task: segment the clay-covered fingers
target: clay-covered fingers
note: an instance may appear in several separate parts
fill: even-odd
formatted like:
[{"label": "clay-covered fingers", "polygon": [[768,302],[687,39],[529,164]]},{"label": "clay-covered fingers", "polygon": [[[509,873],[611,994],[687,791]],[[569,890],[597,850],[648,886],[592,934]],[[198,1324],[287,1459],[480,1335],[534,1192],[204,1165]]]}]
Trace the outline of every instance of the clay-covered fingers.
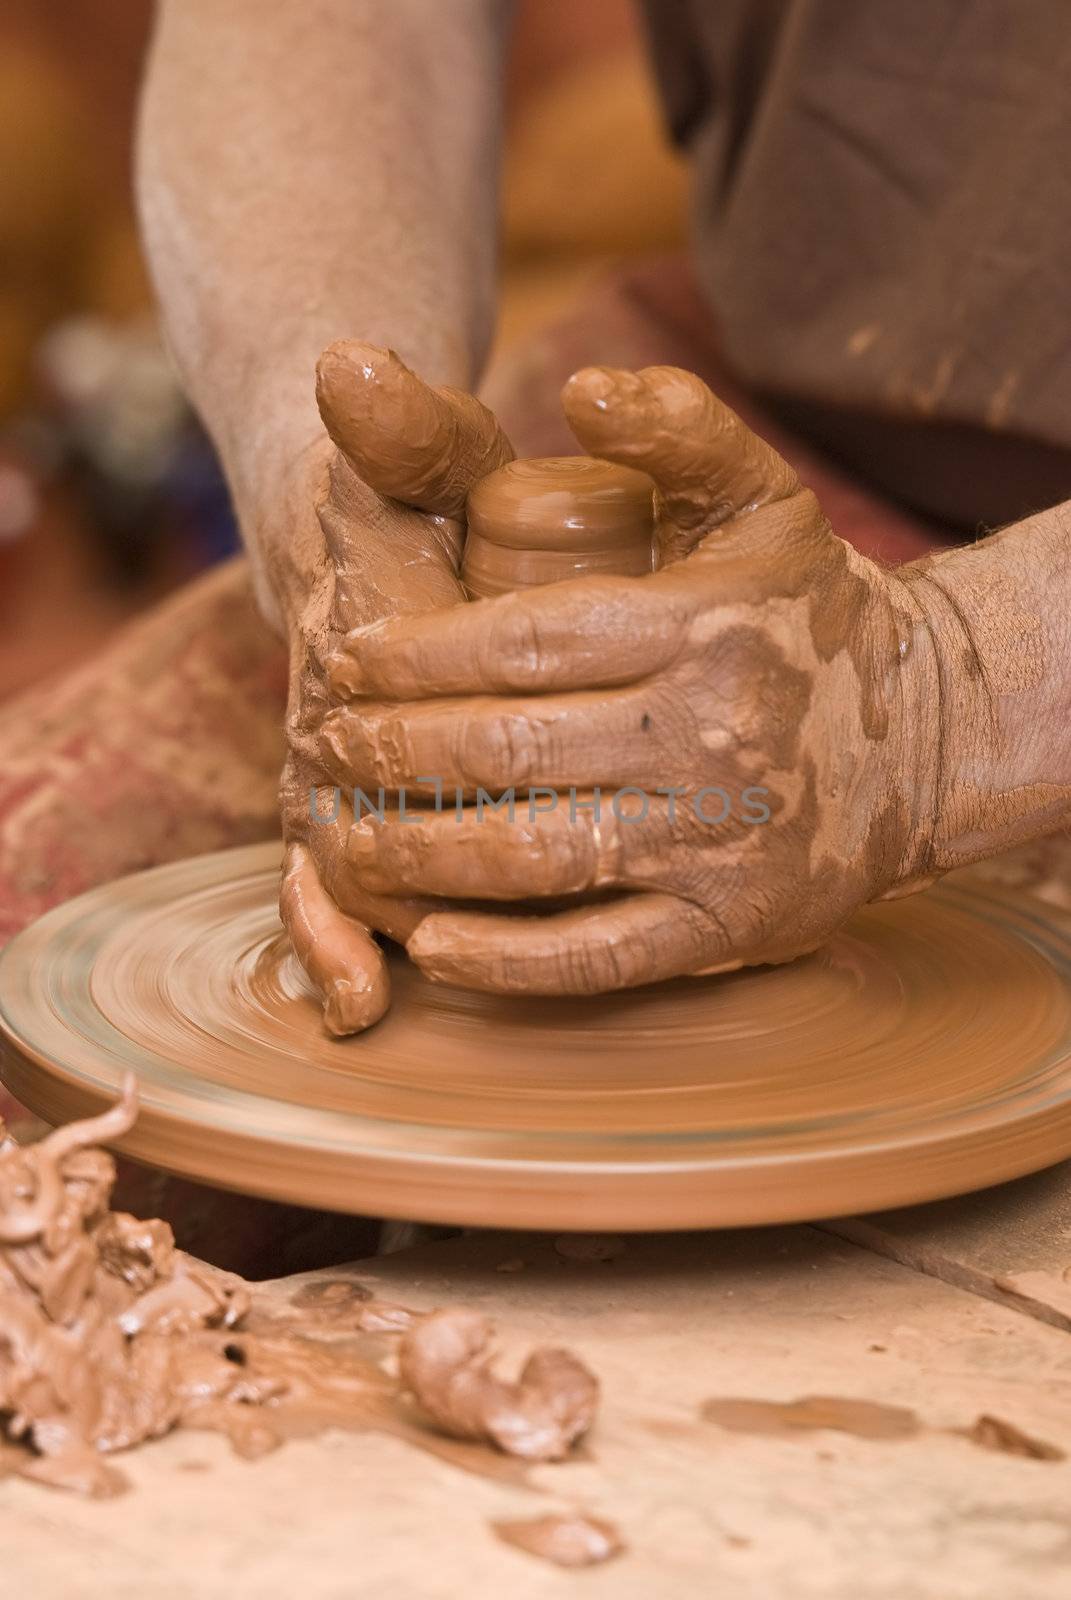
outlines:
[{"label": "clay-covered fingers", "polygon": [[318,820],[310,822],[304,834],[305,847],[313,859],[319,881],[331,901],[343,914],[371,931],[385,935],[397,943],[404,944],[427,911],[435,908],[434,900],[418,895],[379,894],[366,883],[347,855],[347,841],[354,825],[354,813],[348,797],[341,789],[319,789],[317,801]]},{"label": "clay-covered fingers", "polygon": [[671,871],[677,798],[632,793],[620,795],[556,795],[546,792],[493,806],[479,804],[408,816],[406,821],[365,817],[350,830],[346,851],[364,886],[379,895],[419,894],[458,900],[515,900],[567,896],[600,889],[652,887]]},{"label": "clay-covered fingers", "polygon": [[378,494],[394,498],[427,513],[451,518],[461,516],[472,484],[513,458],[513,449],[491,412],[473,396],[453,388],[428,386],[393,352],[350,339],[330,345],[320,358],[317,370],[317,397],[321,415],[330,436],[360,479]]},{"label": "clay-covered fingers", "polygon": [[383,953],[364,926],[341,912],[322,885],[314,862],[306,846],[295,842],[287,848],[280,890],[280,914],[297,958],[323,998],[325,1027],[335,1035],[346,1035],[367,1029],[382,1017],[390,1002],[389,976]]},{"label": "clay-covered fingers", "polygon": [[427,700],[401,705],[365,702],[332,710],[321,725],[319,755],[324,769],[338,785],[355,785],[367,792],[404,789],[413,795],[434,794],[438,783],[447,791],[498,793],[509,788],[635,786],[652,790],[673,780],[671,775],[694,771],[705,755],[691,704],[668,679],[609,691],[583,691],[568,695],[519,698],[475,697],[465,700]]},{"label": "clay-covered fingers", "polygon": [[695,374],[670,366],[653,366],[636,372],[600,367],[581,369],[565,385],[561,401],[568,420],[581,445],[591,454],[647,472],[654,480],[660,496],[662,563],[682,558],[706,533],[748,510],[789,498],[801,489],[794,471],[773,448],[753,432]]},{"label": "clay-covered fingers", "polygon": [[430,979],[473,989],[504,993],[591,995],[661,980],[717,966],[722,952],[732,965],[714,924],[693,904],[668,893],[628,894],[610,902],[545,916],[503,916],[473,911],[448,911],[427,916],[408,942],[408,954]]},{"label": "clay-covered fingers", "polygon": [[394,617],[351,632],[328,663],[329,682],[335,694],[386,700],[413,700],[433,696],[553,692],[557,690],[603,688],[632,683],[665,669],[681,651],[700,599],[676,573],[639,578],[587,577],[412,617]]}]

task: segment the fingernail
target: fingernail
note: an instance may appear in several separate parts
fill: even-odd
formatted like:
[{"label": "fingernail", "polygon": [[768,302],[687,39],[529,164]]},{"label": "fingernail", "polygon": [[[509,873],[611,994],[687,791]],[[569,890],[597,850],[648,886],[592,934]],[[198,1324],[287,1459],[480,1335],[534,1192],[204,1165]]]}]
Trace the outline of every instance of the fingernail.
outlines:
[{"label": "fingernail", "polygon": [[613,398],[617,388],[616,374],[611,369],[604,367],[591,367],[579,370],[567,381],[565,398],[577,398],[601,411],[607,409],[608,402]]},{"label": "fingernail", "polygon": [[323,1016],[326,1029],[337,1038],[366,1030],[382,1017],[389,1003],[389,989],[368,980],[357,983],[350,979],[336,979],[325,995]]}]

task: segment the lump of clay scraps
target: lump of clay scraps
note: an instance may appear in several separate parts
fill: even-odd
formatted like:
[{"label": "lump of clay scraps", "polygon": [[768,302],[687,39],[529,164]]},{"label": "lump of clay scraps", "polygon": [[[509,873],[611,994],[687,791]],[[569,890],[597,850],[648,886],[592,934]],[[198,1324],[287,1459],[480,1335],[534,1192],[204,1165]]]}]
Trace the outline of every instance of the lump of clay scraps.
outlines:
[{"label": "lump of clay scraps", "polygon": [[[176,1251],[169,1226],[107,1211],[116,1168],[110,1156],[95,1144],[127,1133],[136,1116],[136,1089],[128,1078],[119,1104],[102,1116],[56,1129],[35,1145],[23,1147],[7,1141],[0,1147],[0,1439],[20,1447],[20,1471],[38,1481],[96,1495],[115,1493],[123,1481],[100,1460],[101,1455],[160,1435],[209,1402],[256,1400],[278,1386],[255,1387],[225,1355],[226,1329],[249,1303],[242,1283],[202,1267]],[[216,1344],[205,1343],[214,1327]]]},{"label": "lump of clay scraps", "polygon": [[598,1382],[592,1373],[569,1351],[549,1348],[537,1350],[528,1358],[516,1382],[505,1381],[493,1372],[490,1345],[493,1324],[478,1311],[448,1307],[419,1320],[402,1338],[399,1353],[400,1376],[423,1410],[445,1431],[455,1437],[490,1441],[505,1453],[531,1460],[560,1460],[593,1423],[598,1401]]},{"label": "lump of clay scraps", "polygon": [[622,1552],[625,1546],[616,1527],[610,1522],[578,1513],[562,1514],[554,1513],[532,1519],[493,1522],[492,1526],[498,1537],[518,1548],[565,1568],[585,1567],[607,1561]]},{"label": "lump of clay scraps", "polygon": [[158,1219],[141,1220],[125,1213],[109,1213],[103,1219],[95,1234],[101,1266],[129,1285],[138,1294],[144,1293],[160,1280],[170,1276],[173,1269],[175,1250],[174,1235],[169,1225]]},{"label": "lump of clay scraps", "polygon": [[1067,1453],[1060,1447],[1028,1434],[1013,1424],[991,1414],[981,1414],[972,1426],[964,1431],[967,1438],[980,1447],[1021,1457],[1025,1459],[1048,1461],[1064,1461]]}]

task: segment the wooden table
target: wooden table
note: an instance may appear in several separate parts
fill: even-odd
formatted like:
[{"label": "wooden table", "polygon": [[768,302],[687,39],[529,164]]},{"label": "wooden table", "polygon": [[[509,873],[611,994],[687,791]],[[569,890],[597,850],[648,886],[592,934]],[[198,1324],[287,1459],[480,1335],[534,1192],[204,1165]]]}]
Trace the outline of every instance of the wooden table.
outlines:
[{"label": "wooden table", "polygon": [[[384,1296],[420,1308],[459,1301],[485,1309],[499,1321],[506,1355],[533,1343],[567,1343],[599,1373],[605,1394],[600,1420],[581,1459],[535,1468],[530,1489],[478,1477],[392,1438],[337,1433],[291,1442],[255,1464],[239,1460],[217,1436],[178,1434],[122,1460],[134,1488],[117,1501],[87,1502],[8,1479],[0,1489],[2,1568],[12,1596],[62,1600],[86,1594],[133,1600],[350,1600],[390,1592],[411,1600],[596,1594],[619,1600],[730,1596],[772,1600],[1033,1600],[1071,1593],[1071,1460],[1032,1460],[980,1446],[957,1432],[988,1414],[1071,1453],[1071,1164],[980,1197],[871,1218],[733,1234],[634,1238],[609,1262],[566,1259],[549,1236],[480,1233],[441,1241],[312,1277],[354,1277]],[[732,1396],[781,1401],[818,1394],[911,1408],[922,1425],[914,1437],[868,1438],[826,1428],[781,1436],[731,1431],[701,1417],[703,1402]],[[575,1506],[614,1521],[628,1545],[624,1555],[582,1572],[566,1572],[502,1543],[491,1522]],[[307,1276],[264,1286],[268,1303],[286,1301]]]}]

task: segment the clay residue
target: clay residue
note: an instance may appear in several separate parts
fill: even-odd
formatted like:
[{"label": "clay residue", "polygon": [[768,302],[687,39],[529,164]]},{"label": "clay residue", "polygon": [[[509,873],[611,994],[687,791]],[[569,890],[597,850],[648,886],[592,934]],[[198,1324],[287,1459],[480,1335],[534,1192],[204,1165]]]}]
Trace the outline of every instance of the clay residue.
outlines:
[{"label": "clay residue", "polygon": [[[428,1315],[374,1297],[363,1284],[341,1277],[302,1285],[284,1308],[232,1275],[221,1273],[176,1250],[168,1224],[108,1211],[116,1165],[95,1143],[128,1133],[137,1115],[134,1079],[127,1079],[120,1103],[102,1117],[61,1128],[26,1148],[0,1134],[0,1476],[14,1472],[50,1485],[99,1496],[120,1492],[126,1481],[104,1458],[180,1427],[221,1430],[241,1455],[256,1459],[289,1437],[333,1427],[390,1434],[466,1470],[518,1485],[527,1481],[523,1459],[559,1459],[591,1423],[598,1389],[594,1379],[568,1351],[536,1351],[514,1385],[494,1377],[486,1360],[489,1325],[480,1315],[456,1310]],[[392,1360],[399,1335],[404,1335],[406,1381],[450,1438],[425,1426],[403,1394]]]},{"label": "clay residue", "polygon": [[593,1374],[569,1351],[551,1348],[537,1349],[528,1357],[516,1382],[505,1381],[493,1371],[492,1322],[478,1311],[448,1307],[421,1320],[403,1336],[399,1353],[399,1374],[422,1408],[446,1433],[458,1438],[489,1440],[505,1453],[530,1460],[561,1460],[592,1425],[598,1401],[598,1384]]},{"label": "clay residue", "polygon": [[311,1282],[303,1286],[292,1296],[290,1305],[299,1311],[304,1322],[318,1320],[328,1327],[344,1327],[366,1333],[399,1333],[405,1331],[422,1314],[398,1303],[376,1299],[366,1285],[349,1278],[333,1278]]},{"label": "clay residue", "polygon": [[993,1414],[982,1414],[967,1428],[927,1428],[912,1409],[862,1399],[821,1396],[809,1396],[789,1402],[744,1398],[709,1399],[701,1407],[700,1416],[732,1432],[786,1436],[823,1429],[833,1430],[871,1440],[900,1440],[915,1437],[924,1432],[942,1433],[964,1438],[979,1447],[1035,1460],[1063,1461],[1067,1453],[1058,1446],[1030,1435]]},{"label": "clay residue", "polygon": [[561,1567],[572,1568],[589,1566],[604,1562],[623,1552],[625,1545],[616,1527],[609,1521],[577,1513],[547,1515],[531,1519],[493,1522],[492,1527],[497,1536],[504,1541]]},{"label": "clay residue", "polygon": [[1066,1452],[1057,1446],[1029,1434],[1003,1419],[990,1414],[981,1414],[964,1434],[971,1442],[983,1448],[1033,1460],[1056,1462],[1066,1460]]},{"label": "clay residue", "polygon": [[23,1448],[22,1473],[42,1481],[95,1494],[115,1493],[123,1480],[100,1460],[103,1454],[138,1444],[219,1403],[265,1400],[277,1390],[270,1376],[252,1377],[227,1357],[230,1330],[248,1310],[248,1293],[241,1281],[199,1266],[177,1251],[168,1225],[107,1212],[116,1169],[110,1155],[93,1147],[97,1140],[122,1137],[135,1121],[136,1095],[132,1078],[127,1080],[120,1103],[101,1117],[59,1129],[28,1149],[7,1141],[0,1148],[0,1437]]},{"label": "clay residue", "polygon": [[806,1431],[829,1429],[868,1439],[885,1440],[909,1438],[921,1432],[921,1424],[915,1413],[909,1409],[866,1400],[815,1395],[787,1402],[739,1398],[710,1399],[701,1406],[701,1417],[733,1432],[788,1435]]}]

